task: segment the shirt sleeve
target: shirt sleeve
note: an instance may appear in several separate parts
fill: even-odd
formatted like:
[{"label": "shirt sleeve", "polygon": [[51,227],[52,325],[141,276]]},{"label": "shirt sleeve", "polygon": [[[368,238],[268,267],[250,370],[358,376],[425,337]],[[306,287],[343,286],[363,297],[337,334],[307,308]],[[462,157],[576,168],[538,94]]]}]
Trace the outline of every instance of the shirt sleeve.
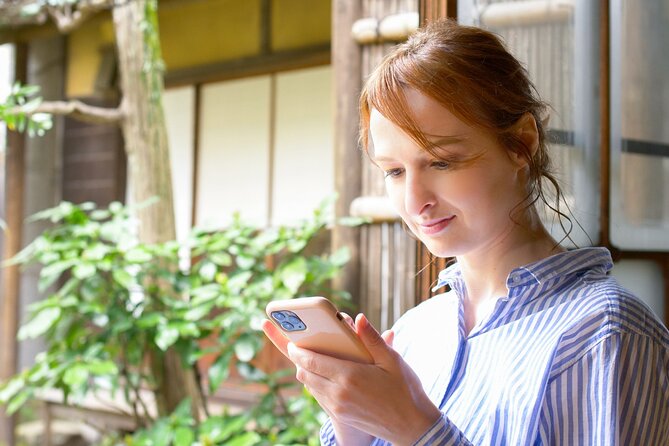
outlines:
[{"label": "shirt sleeve", "polygon": [[442,415],[435,423],[435,424],[416,441],[413,446],[467,446],[472,445],[465,437],[463,433],[450,421],[446,415],[442,413]]},{"label": "shirt sleeve", "polygon": [[[415,442],[413,446],[470,446],[471,444],[464,436],[443,413],[442,416]],[[320,438],[322,446],[337,446],[334,429],[329,418],[320,429]],[[383,440],[377,439],[370,444],[373,446],[391,445]]]},{"label": "shirt sleeve", "polygon": [[540,413],[538,436],[542,444],[592,445],[663,444],[669,434],[669,357],[666,346],[648,336],[634,333],[613,333],[605,337],[582,357],[554,376],[550,377]]}]

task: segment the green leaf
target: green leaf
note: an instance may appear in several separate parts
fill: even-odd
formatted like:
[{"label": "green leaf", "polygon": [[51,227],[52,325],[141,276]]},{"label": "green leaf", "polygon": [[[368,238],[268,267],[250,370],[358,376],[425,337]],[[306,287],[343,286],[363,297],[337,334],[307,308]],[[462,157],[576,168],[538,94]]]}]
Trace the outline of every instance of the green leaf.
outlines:
[{"label": "green leaf", "polygon": [[155,338],[155,342],[158,347],[163,351],[165,351],[178,340],[179,336],[179,330],[171,324],[166,325],[168,326],[158,326],[158,332]]},{"label": "green leaf", "polygon": [[8,415],[12,415],[13,414],[22,407],[33,394],[32,389],[26,389],[21,392],[14,397],[9,403],[6,410]]},{"label": "green leaf", "polygon": [[283,283],[292,293],[296,293],[304,282],[308,272],[306,260],[302,257],[297,257],[281,268],[280,277]]},{"label": "green leaf", "polygon": [[230,369],[230,362],[231,352],[225,352],[212,364],[208,371],[209,381],[209,387],[212,393],[217,389],[224,380],[226,380],[229,375]]},{"label": "green leaf", "polygon": [[237,364],[237,369],[242,377],[247,380],[255,382],[263,379],[267,376],[263,371],[253,366],[249,363],[242,362]]},{"label": "green leaf", "polygon": [[86,365],[81,363],[77,363],[67,369],[63,376],[63,382],[71,388],[77,388],[86,382],[89,376],[89,371]]},{"label": "green leaf", "polygon": [[18,376],[12,379],[5,384],[0,388],[0,404],[5,404],[12,398],[22,390],[25,384],[24,377]]},{"label": "green leaf", "polygon": [[35,314],[33,317],[26,325],[22,326],[18,333],[18,340],[24,340],[30,338],[35,338],[47,332],[61,316],[61,308],[57,307],[48,307]]},{"label": "green leaf", "polygon": [[222,417],[211,417],[204,421],[200,426],[200,431],[202,435],[207,437],[214,443],[220,443],[232,436],[241,434],[246,431],[244,428],[248,421],[248,417],[244,415],[236,415],[238,416]]},{"label": "green leaf", "polygon": [[69,259],[61,261],[45,266],[41,271],[38,286],[38,291],[43,292],[57,280],[61,275],[65,271],[77,263],[80,259]]},{"label": "green leaf", "polygon": [[82,258],[87,260],[96,261],[102,260],[112,249],[108,246],[100,243],[97,243],[92,246],[86,249],[83,253]]},{"label": "green leaf", "polygon": [[202,304],[191,308],[187,310],[183,317],[188,321],[199,321],[210,314],[215,303],[211,302],[210,303]]},{"label": "green leaf", "polygon": [[138,247],[130,250],[125,254],[125,258],[128,262],[133,263],[145,263],[151,261],[153,258],[153,256],[143,248]]},{"label": "green leaf", "polygon": [[236,260],[237,266],[241,269],[250,269],[255,265],[256,261],[253,257],[242,255],[238,255],[235,260]]},{"label": "green leaf", "polygon": [[293,253],[297,253],[305,248],[308,242],[305,240],[289,240],[288,243],[288,250]]},{"label": "green leaf", "polygon": [[94,265],[86,263],[82,263],[74,267],[73,271],[73,275],[77,278],[81,280],[88,278],[94,275],[96,271],[96,269]]},{"label": "green leaf", "polygon": [[239,360],[243,362],[247,362],[251,360],[255,356],[256,350],[256,344],[255,339],[249,336],[240,337],[235,343],[234,348],[235,354]]},{"label": "green leaf", "polygon": [[36,97],[31,99],[22,106],[22,112],[28,113],[32,112],[37,109],[42,102],[42,98],[38,97]]},{"label": "green leaf", "polygon": [[174,442],[174,446],[191,446],[193,443],[195,438],[192,429],[185,427],[180,427],[175,430]]},{"label": "green leaf", "polygon": [[228,253],[222,252],[217,252],[219,253],[214,253],[209,255],[209,259],[215,264],[217,265],[226,267],[231,265],[232,263],[232,258]]},{"label": "green leaf", "polygon": [[166,318],[162,315],[158,313],[151,313],[141,317],[137,322],[137,326],[144,329],[154,327],[159,324],[166,324]]},{"label": "green leaf", "polygon": [[262,439],[258,433],[254,432],[246,432],[238,436],[231,438],[226,441],[226,446],[252,446],[257,444]]},{"label": "green leaf", "polygon": [[172,414],[172,418],[176,421],[180,423],[185,423],[189,425],[195,422],[192,418],[191,407],[191,398],[184,398],[179,404]]},{"label": "green leaf", "polygon": [[115,363],[111,361],[102,361],[98,360],[91,363],[87,365],[88,370],[93,374],[98,375],[109,375],[118,373],[118,369]]},{"label": "green leaf", "polygon": [[196,323],[190,322],[179,322],[172,325],[177,328],[180,336],[185,338],[188,337],[196,337],[200,335],[200,331]]},{"label": "green leaf", "polygon": [[168,446],[170,442],[172,434],[171,427],[165,419],[161,419],[156,422],[150,432],[150,437],[152,441],[152,446]]},{"label": "green leaf", "polygon": [[228,282],[228,288],[232,294],[239,294],[244,287],[246,287],[247,283],[251,278],[253,274],[249,271],[245,271],[237,273],[231,276]]},{"label": "green leaf", "polygon": [[218,269],[216,264],[212,262],[203,262],[199,269],[199,275],[203,280],[207,282],[211,282],[214,278],[216,274]]},{"label": "green leaf", "polygon": [[115,269],[112,273],[113,278],[117,283],[126,289],[130,287],[134,284],[133,277],[126,271],[122,269]]},{"label": "green leaf", "polygon": [[104,220],[110,217],[111,213],[107,210],[99,209],[95,209],[97,210],[93,210],[90,214],[90,218],[97,221]]},{"label": "green leaf", "polygon": [[193,298],[190,303],[195,306],[200,305],[211,302],[217,298],[218,298],[221,293],[221,287],[217,284],[209,284],[196,288],[191,291]]},{"label": "green leaf", "polygon": [[346,264],[350,259],[350,252],[348,247],[344,246],[336,251],[336,252],[330,255],[329,261],[336,266],[340,267]]}]

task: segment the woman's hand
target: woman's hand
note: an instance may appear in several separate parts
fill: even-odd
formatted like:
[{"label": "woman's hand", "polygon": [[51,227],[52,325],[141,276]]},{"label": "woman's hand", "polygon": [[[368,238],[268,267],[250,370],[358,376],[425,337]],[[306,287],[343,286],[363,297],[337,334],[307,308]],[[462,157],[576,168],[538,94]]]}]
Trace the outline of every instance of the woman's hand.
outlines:
[{"label": "woman's hand", "polygon": [[[333,427],[338,444],[347,446],[352,445],[369,445],[373,439],[371,435],[337,421],[327,408],[322,407],[329,417]],[[290,359],[288,352],[288,345],[289,341],[276,326],[268,320],[264,320],[262,328],[266,335],[272,342],[284,355]],[[355,330],[354,321],[347,313],[341,313],[347,323]],[[390,330],[383,333],[385,340],[392,346],[393,334]]]},{"label": "woman's hand", "polygon": [[[297,366],[297,379],[304,384],[331,418],[335,426],[347,426],[391,442],[397,445],[410,445],[432,426],[441,414],[424,392],[419,379],[398,353],[393,350],[379,333],[373,328],[364,315],[359,315],[354,324],[356,331],[374,359],[374,364],[369,365],[338,359],[296,347],[277,330],[271,330],[267,322],[263,327],[268,336]],[[282,339],[277,339],[277,333]]]}]

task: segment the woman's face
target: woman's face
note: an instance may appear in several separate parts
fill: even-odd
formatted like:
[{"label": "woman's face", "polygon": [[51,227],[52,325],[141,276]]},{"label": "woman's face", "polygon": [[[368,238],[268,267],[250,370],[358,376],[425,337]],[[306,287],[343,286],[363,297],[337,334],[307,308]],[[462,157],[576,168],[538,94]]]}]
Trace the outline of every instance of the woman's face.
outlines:
[{"label": "woman's face", "polygon": [[483,254],[497,245],[503,244],[515,226],[509,214],[523,200],[525,188],[522,171],[525,164],[514,155],[510,155],[488,132],[468,126],[436,101],[414,90],[407,90],[405,94],[414,119],[433,146],[438,159],[426,151],[404,131],[373,108],[370,119],[370,133],[373,144],[372,159],[384,173],[387,192],[396,209],[411,230],[434,255],[441,257],[459,256],[475,253]]}]

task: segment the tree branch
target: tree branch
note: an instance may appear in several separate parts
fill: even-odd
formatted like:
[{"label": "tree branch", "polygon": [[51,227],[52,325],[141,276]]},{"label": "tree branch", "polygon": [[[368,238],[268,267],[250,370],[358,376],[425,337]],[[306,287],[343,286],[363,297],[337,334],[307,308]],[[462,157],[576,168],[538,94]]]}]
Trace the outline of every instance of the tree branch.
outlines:
[{"label": "tree branch", "polygon": [[[66,115],[78,120],[92,123],[103,124],[117,124],[121,122],[125,116],[122,106],[117,108],[108,108],[93,106],[89,105],[77,100],[71,101],[55,101],[43,102],[36,109],[26,113],[28,116],[37,113],[47,113],[55,115]],[[22,112],[19,106],[14,112],[20,113]]]},{"label": "tree branch", "polygon": [[26,25],[43,25],[50,16],[60,32],[66,34],[74,29],[81,24],[84,20],[97,12],[108,9],[114,6],[116,0],[81,0],[75,4],[67,4],[60,6],[45,4],[40,5],[38,9],[34,11],[29,9],[30,13],[26,14],[26,8],[30,8],[36,4],[35,0],[18,0],[20,1],[9,2],[4,4],[0,3],[0,26],[14,27],[18,27]]}]

